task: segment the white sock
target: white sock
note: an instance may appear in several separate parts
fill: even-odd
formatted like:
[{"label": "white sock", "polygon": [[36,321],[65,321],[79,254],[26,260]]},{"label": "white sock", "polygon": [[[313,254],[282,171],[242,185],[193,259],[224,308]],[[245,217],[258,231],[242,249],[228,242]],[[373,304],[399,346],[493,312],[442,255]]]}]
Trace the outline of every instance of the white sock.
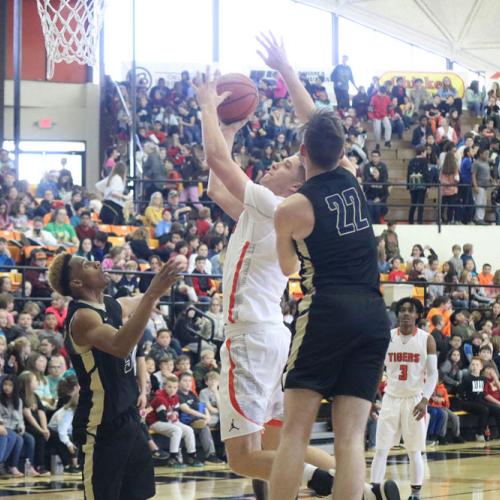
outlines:
[{"label": "white sock", "polygon": [[314,466],[306,463],[305,465],[304,463],[304,468],[303,472],[302,481],[303,486],[307,486],[307,483],[311,480],[314,473],[317,468],[317,467]]},{"label": "white sock", "polygon": [[409,460],[409,466],[410,484],[415,486],[422,485],[424,477],[424,461],[421,452],[408,452]]},{"label": "white sock", "polygon": [[373,460],[371,466],[371,483],[380,484],[383,480],[385,475],[387,459],[389,453],[389,449],[377,449]]}]

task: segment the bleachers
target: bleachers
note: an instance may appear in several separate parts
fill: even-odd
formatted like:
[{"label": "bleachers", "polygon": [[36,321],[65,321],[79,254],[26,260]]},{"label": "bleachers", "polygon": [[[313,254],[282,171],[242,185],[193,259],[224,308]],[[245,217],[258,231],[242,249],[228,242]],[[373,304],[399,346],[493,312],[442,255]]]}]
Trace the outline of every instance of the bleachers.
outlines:
[{"label": "bleachers", "polygon": [[[406,179],[408,163],[415,155],[415,149],[411,143],[413,127],[409,130],[404,132],[402,141],[394,137],[391,141],[392,148],[386,148],[382,142],[380,145],[382,161],[386,164],[389,172],[389,181],[393,183],[406,183]],[[393,207],[389,206],[387,215],[385,216],[386,220],[406,221],[408,217],[408,209],[410,202],[409,192],[405,186],[391,186],[388,204],[405,205],[400,207]],[[436,205],[438,195],[436,187],[432,187],[427,190],[426,203],[429,206],[424,207],[424,221],[437,221],[437,215],[436,209],[431,205]],[[462,135],[471,130],[479,120],[472,117],[468,111],[464,110],[461,119],[461,125]],[[376,144],[374,138],[371,124],[367,124],[368,136],[365,145],[369,154],[375,148]]]}]

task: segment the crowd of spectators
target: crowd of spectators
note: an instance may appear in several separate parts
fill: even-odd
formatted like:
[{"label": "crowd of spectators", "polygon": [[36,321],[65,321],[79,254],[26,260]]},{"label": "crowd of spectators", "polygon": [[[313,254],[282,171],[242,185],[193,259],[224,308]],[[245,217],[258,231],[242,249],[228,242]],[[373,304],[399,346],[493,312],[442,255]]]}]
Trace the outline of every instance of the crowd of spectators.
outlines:
[{"label": "crowd of spectators", "polygon": [[[332,104],[325,77],[318,75],[313,81],[302,73],[301,79],[318,108],[323,108],[336,109],[343,122],[346,135],[346,154],[358,167],[359,181],[363,184],[373,222],[382,222],[387,213],[391,173],[385,164],[384,151],[380,146],[383,134],[385,148],[391,148],[394,134],[402,141],[407,130],[409,141],[399,143],[399,147],[415,147],[415,157],[408,165],[406,184],[411,200],[409,222],[413,223],[416,210],[418,222],[422,224],[427,190],[433,185],[439,188],[443,223],[468,223],[487,224],[486,205],[492,206],[496,223],[500,225],[500,205],[498,140],[500,89],[495,83],[489,92],[480,91],[478,80],[470,83],[463,101],[448,76],[431,89],[426,88],[423,79],[417,78],[410,82],[401,77],[382,82],[375,76],[368,88],[355,85],[353,73],[345,56],[330,76],[338,106]],[[208,170],[203,160],[200,115],[189,73],[185,71],[171,89],[162,78],[149,90],[139,82],[137,107],[138,137],[143,147],[143,194],[146,201],[158,190],[166,197],[170,190],[178,190],[180,204],[188,202],[189,208],[199,210]],[[299,143],[299,126],[284,82],[279,74],[255,77],[260,99],[257,109],[236,139],[232,156],[251,179],[258,181],[271,163],[297,151]],[[125,144],[129,136],[130,120],[116,97],[116,138]],[[474,121],[471,130],[463,132],[462,116],[464,106],[469,109]],[[118,150],[111,148],[102,173],[108,175],[118,156]],[[367,140],[369,123],[374,135],[374,144]],[[349,92],[350,83],[355,86],[357,92],[351,99]],[[128,88],[125,84],[120,87],[128,103]],[[117,191],[122,196],[122,184]]]}]

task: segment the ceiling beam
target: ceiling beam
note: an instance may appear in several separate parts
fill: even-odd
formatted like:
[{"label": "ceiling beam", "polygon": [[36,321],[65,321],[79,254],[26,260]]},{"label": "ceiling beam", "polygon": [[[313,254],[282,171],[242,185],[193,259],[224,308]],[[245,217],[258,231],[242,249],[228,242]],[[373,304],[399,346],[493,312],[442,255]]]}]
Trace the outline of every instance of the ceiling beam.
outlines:
[{"label": "ceiling beam", "polygon": [[452,36],[443,24],[438,20],[434,14],[423,0],[414,0],[415,4],[434,26],[437,28],[450,44],[452,46],[454,45],[454,41]]},{"label": "ceiling beam", "polygon": [[477,18],[477,15],[483,3],[483,0],[475,0],[467,16],[466,15],[466,20],[462,28],[459,33],[457,40],[457,45],[460,45],[461,43],[467,35],[470,30],[472,25]]},{"label": "ceiling beam", "polygon": [[493,41],[489,42],[480,42],[468,44],[463,44],[460,49],[467,50],[481,50],[496,49],[500,49],[500,41]]}]

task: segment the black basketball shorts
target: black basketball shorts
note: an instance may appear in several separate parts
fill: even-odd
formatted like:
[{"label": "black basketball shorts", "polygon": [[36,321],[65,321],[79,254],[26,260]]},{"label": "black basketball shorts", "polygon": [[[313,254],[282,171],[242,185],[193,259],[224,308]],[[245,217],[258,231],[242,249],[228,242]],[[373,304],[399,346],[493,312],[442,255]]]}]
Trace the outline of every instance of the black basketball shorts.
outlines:
[{"label": "black basketball shorts", "polygon": [[299,308],[299,314],[296,324],[296,332],[293,338],[285,375],[285,389],[308,389],[316,392],[327,398],[339,395],[355,396],[369,401],[373,401],[383,368],[386,353],[390,339],[390,325],[382,297],[375,293],[342,293],[339,289],[334,293],[324,293],[304,298]]},{"label": "black basketball shorts", "polygon": [[100,425],[94,434],[91,429],[84,431],[74,430],[75,443],[83,443],[82,448],[84,454],[83,475],[85,500],[143,500],[153,497],[155,493],[154,468],[152,458],[145,435],[142,431],[137,411],[134,409],[109,423]]}]

